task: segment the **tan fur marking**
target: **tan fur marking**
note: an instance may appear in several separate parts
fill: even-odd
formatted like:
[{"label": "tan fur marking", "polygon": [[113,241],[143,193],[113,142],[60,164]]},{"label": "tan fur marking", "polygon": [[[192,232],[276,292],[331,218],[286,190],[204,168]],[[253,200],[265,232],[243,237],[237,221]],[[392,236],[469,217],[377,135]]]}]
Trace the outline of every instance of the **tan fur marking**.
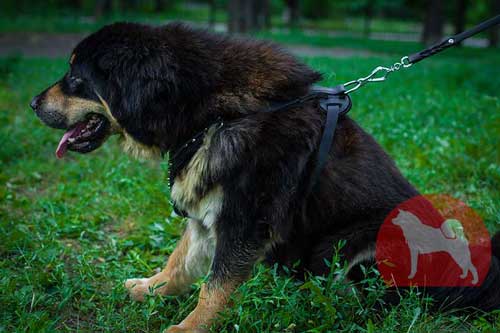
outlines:
[{"label": "tan fur marking", "polygon": [[112,131],[115,132],[121,132],[122,130],[115,117],[112,115],[111,110],[108,104],[96,90],[94,88],[94,93],[96,94],[104,108],[104,113],[103,115],[107,117],[111,124]]},{"label": "tan fur marking", "polygon": [[[153,294],[172,295],[177,295],[186,292],[191,284],[199,277],[193,275],[190,271],[186,269],[186,260],[190,247],[192,239],[192,230],[188,226],[177,246],[170,256],[164,269],[160,272],[149,278],[137,279],[130,279],[125,282],[125,286],[129,291],[131,296],[134,300],[143,301],[145,295],[150,293],[150,289],[153,289]],[[160,288],[156,286],[163,284]]]},{"label": "tan fur marking", "polygon": [[67,120],[67,123],[71,125],[84,119],[85,115],[91,112],[100,113],[104,113],[104,107],[99,103],[89,100],[76,97],[71,97],[64,94],[61,90],[60,84],[56,84],[46,92],[45,99],[48,108],[58,110],[64,114]]},{"label": "tan fur marking", "polygon": [[167,333],[187,332],[207,332],[209,327],[217,317],[218,313],[224,310],[229,301],[231,295],[237,287],[237,283],[233,282],[226,282],[218,286],[211,286],[210,290],[206,284],[203,284],[201,289],[197,306],[180,324],[170,327],[167,331]]},{"label": "tan fur marking", "polygon": [[338,280],[345,279],[346,281],[350,281],[347,277],[347,276],[352,268],[361,263],[365,261],[374,260],[375,260],[375,249],[373,245],[372,245],[357,254],[350,260],[349,261],[344,275],[340,275],[335,278],[335,281],[340,281]]},{"label": "tan fur marking", "polygon": [[122,138],[121,145],[123,150],[128,154],[135,158],[142,159],[159,159],[161,156],[161,152],[159,148],[155,146],[148,146],[141,143],[137,141],[129,134],[124,130],[122,130]]},{"label": "tan fur marking", "polygon": [[202,145],[195,154],[185,169],[175,178],[174,185],[172,189],[172,198],[178,205],[180,207],[184,209],[188,209],[196,205],[201,199],[198,195],[196,190],[200,182],[204,181],[201,177],[208,168],[208,162],[209,164],[207,153],[216,128],[215,126],[208,130]]},{"label": "tan fur marking", "polygon": [[112,130],[115,132],[118,132],[122,134],[122,149],[127,153],[132,156],[136,158],[151,159],[157,159],[161,157],[161,152],[159,148],[154,146],[147,146],[138,142],[131,137],[124,129],[120,127],[116,119],[112,114],[108,104],[96,90],[95,92],[104,107],[106,113],[105,116],[109,119],[112,126]]},{"label": "tan fur marking", "polygon": [[70,58],[69,63],[70,65],[73,64],[74,60],[76,56],[77,55],[73,53]]}]

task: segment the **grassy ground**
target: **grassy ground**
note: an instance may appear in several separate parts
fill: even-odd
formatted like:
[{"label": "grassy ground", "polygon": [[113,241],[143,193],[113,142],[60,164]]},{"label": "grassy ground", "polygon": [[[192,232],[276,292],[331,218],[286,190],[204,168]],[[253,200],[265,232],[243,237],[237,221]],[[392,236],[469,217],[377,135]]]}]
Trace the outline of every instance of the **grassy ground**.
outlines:
[{"label": "grassy ground", "polygon": [[[135,161],[121,153],[114,139],[90,155],[71,154],[63,160],[55,160],[54,151],[61,133],[43,126],[28,106],[31,97],[64,73],[67,59],[0,59],[0,174],[0,331],[51,332],[55,331],[108,332],[156,332],[181,320],[195,305],[198,287],[194,285],[192,295],[181,297],[154,297],[141,304],[130,301],[121,283],[127,278],[152,275],[173,249],[184,222],[172,216],[168,198],[166,163]],[[387,83],[367,87],[353,95],[354,107],[351,115],[388,150],[404,173],[423,193],[445,192],[464,200],[479,212],[491,231],[500,229],[500,79],[500,63],[497,56],[475,58],[459,51],[444,57],[436,57],[390,77]],[[383,288],[375,281],[371,281],[367,296],[342,292],[345,286],[333,281],[333,277],[311,278],[304,283],[285,276],[277,276],[274,270],[258,265],[252,279],[240,288],[234,297],[237,305],[222,315],[222,332],[351,332],[428,332],[432,331],[495,332],[500,325],[500,313],[465,315],[450,313],[431,313],[418,294],[408,295],[398,307],[388,307],[377,313],[371,309]],[[311,58],[305,60],[313,67],[325,73],[325,84],[341,83],[369,73],[374,66],[388,62],[385,58],[343,59]],[[342,265],[334,258],[333,262],[338,274]]]}]

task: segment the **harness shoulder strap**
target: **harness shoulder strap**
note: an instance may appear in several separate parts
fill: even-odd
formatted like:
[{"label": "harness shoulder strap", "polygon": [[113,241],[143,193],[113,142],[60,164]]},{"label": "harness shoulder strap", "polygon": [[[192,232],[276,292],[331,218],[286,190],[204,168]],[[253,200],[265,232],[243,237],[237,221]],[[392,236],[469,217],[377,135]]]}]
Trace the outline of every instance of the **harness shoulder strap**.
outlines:
[{"label": "harness shoulder strap", "polygon": [[327,113],[326,120],[316,158],[316,163],[310,178],[306,196],[311,192],[318,181],[322,171],[328,161],[329,153],[333,144],[334,133],[337,126],[338,119],[349,111],[352,105],[352,102],[343,85],[340,85],[332,88],[314,87],[310,93],[320,94],[319,101],[320,108]]},{"label": "harness shoulder strap", "polygon": [[327,116],[322,136],[318,150],[316,164],[311,176],[309,183],[307,194],[311,192],[316,184],[323,169],[328,159],[330,149],[333,143],[333,139],[339,116],[341,112],[341,108],[336,105],[331,107],[327,111]]},{"label": "harness shoulder strap", "polygon": [[306,102],[314,100],[318,102],[320,108],[327,113],[326,120],[317,154],[316,163],[310,178],[307,191],[307,195],[312,191],[318,180],[320,175],[328,160],[329,154],[333,141],[335,131],[339,117],[344,115],[351,109],[352,102],[343,84],[330,88],[315,86],[309,90],[308,94],[300,98],[288,102],[276,104],[263,112],[276,112],[285,110],[302,105]]}]

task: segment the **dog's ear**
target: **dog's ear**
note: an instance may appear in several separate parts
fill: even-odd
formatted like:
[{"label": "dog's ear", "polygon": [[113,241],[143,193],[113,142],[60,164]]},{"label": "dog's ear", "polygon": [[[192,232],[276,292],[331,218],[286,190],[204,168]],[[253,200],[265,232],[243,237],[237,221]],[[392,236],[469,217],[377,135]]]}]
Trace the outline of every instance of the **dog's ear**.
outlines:
[{"label": "dog's ear", "polygon": [[110,71],[116,64],[116,57],[113,53],[109,52],[104,54],[98,59],[97,64],[98,69],[102,72],[106,73]]},{"label": "dog's ear", "polygon": [[168,113],[178,102],[179,89],[177,83],[177,69],[169,59],[163,54],[152,54],[144,50],[135,50],[133,55],[129,49],[121,52],[113,52],[111,56],[105,56],[99,61],[99,66],[107,72],[107,80],[108,84],[106,89],[111,110],[114,116],[125,130],[136,139],[146,145],[152,145],[156,130],[158,126],[168,127],[169,119],[173,115]]}]

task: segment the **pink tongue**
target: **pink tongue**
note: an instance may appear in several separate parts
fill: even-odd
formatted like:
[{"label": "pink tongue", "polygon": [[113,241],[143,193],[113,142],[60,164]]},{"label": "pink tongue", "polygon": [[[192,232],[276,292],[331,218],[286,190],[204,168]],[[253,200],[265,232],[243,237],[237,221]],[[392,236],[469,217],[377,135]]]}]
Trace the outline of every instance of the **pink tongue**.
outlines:
[{"label": "pink tongue", "polygon": [[75,133],[79,133],[85,126],[85,123],[79,123],[78,125],[71,129],[66,132],[61,139],[56,150],[56,154],[57,158],[62,158],[66,152],[67,151],[68,141]]}]

